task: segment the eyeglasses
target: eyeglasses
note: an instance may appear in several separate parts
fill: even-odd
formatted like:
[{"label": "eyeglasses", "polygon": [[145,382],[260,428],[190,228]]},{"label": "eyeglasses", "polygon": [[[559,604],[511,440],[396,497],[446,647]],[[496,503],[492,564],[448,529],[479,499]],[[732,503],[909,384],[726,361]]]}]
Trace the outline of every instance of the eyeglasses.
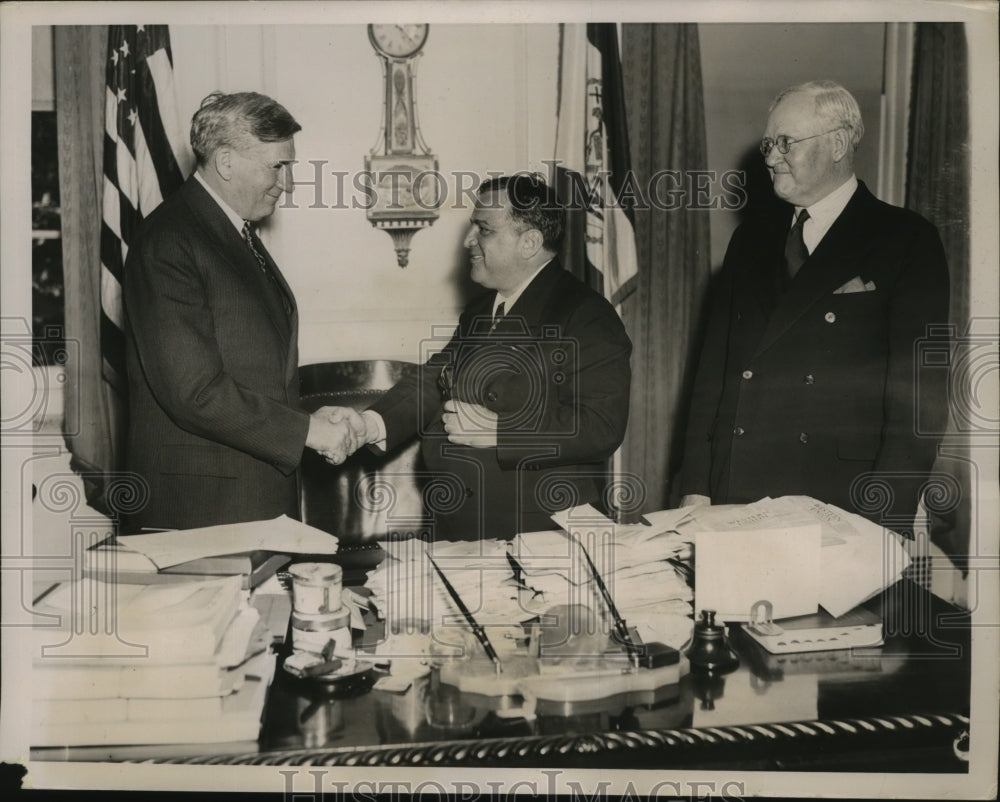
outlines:
[{"label": "eyeglasses", "polygon": [[844,126],[839,127],[813,135],[796,139],[791,138],[786,135],[780,135],[774,140],[767,138],[762,139],[759,146],[761,154],[766,158],[775,146],[782,155],[789,153],[791,145],[818,137],[841,129]]}]

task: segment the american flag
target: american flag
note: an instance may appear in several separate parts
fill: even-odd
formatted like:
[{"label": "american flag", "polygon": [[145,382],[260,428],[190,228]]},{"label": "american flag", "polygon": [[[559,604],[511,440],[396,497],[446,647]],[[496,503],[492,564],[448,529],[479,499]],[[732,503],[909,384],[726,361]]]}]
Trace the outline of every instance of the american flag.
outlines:
[{"label": "american flag", "polygon": [[[552,180],[562,202],[570,204],[567,235],[585,238],[585,248],[574,249],[573,243],[568,244],[569,253],[581,250],[586,254],[588,282],[617,305],[634,290],[638,270],[634,234],[634,216],[627,193],[622,192],[631,169],[625,106],[616,27],[613,23],[563,24],[561,39],[559,101],[554,173]],[[575,211],[585,205],[585,224],[574,226]]]},{"label": "american flag", "polygon": [[105,379],[121,390],[124,385],[124,341],[121,298],[122,274],[130,243],[141,220],[171,192],[180,186],[193,167],[193,157],[184,137],[177,113],[168,25],[109,26],[106,71],[106,91],[101,248],[101,347]]}]

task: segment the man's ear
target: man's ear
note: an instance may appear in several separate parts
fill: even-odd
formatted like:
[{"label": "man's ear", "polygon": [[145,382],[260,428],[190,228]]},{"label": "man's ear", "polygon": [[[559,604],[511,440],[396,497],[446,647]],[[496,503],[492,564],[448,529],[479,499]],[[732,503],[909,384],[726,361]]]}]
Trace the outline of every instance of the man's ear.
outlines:
[{"label": "man's ear", "polygon": [[851,142],[851,134],[849,130],[844,127],[833,132],[834,134],[834,143],[833,158],[835,162],[839,162],[853,150]]},{"label": "man's ear", "polygon": [[211,157],[210,162],[221,179],[227,181],[231,180],[232,172],[232,158],[233,154],[230,148],[219,148]]},{"label": "man's ear", "polygon": [[536,229],[529,229],[521,234],[520,242],[521,256],[526,259],[530,258],[536,255],[543,246],[543,237],[540,231]]}]

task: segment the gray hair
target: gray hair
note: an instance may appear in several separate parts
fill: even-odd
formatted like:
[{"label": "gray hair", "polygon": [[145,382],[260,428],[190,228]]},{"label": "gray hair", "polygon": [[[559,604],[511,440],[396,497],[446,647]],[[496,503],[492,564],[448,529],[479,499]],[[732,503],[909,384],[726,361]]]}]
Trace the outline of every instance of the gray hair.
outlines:
[{"label": "gray hair", "polygon": [[792,94],[803,93],[814,97],[816,113],[840,125],[849,132],[852,146],[856,150],[865,131],[859,106],[853,95],[837,82],[830,80],[815,80],[786,88],[777,95],[769,107],[769,114],[786,97]]},{"label": "gray hair", "polygon": [[242,92],[227,94],[217,91],[204,98],[192,119],[190,140],[199,165],[204,165],[212,153],[225,146],[241,148],[253,146],[257,142],[277,142],[289,139],[302,128],[284,107],[271,98],[255,92]]}]

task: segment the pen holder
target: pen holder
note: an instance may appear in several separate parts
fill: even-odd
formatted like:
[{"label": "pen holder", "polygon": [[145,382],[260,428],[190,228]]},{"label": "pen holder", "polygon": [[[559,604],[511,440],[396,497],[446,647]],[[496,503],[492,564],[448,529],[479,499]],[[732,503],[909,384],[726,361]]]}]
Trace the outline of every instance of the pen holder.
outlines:
[{"label": "pen holder", "polygon": [[731,649],[726,638],[724,626],[715,623],[715,610],[702,610],[700,621],[696,623],[690,646],[685,653],[689,660],[692,672],[722,674],[735,670],[739,664],[739,658]]}]

